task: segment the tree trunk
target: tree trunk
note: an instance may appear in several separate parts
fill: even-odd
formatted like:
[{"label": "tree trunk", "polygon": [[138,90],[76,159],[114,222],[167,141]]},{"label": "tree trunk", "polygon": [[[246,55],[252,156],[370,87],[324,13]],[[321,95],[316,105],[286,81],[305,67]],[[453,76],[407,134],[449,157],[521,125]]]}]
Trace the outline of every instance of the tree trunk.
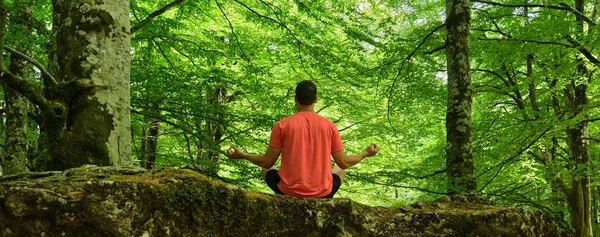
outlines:
[{"label": "tree trunk", "polygon": [[85,164],[125,166],[131,164],[130,136],[129,131],[130,124],[129,93],[129,61],[130,48],[129,1],[122,0],[108,1],[73,0],[53,0],[54,13],[54,26],[57,33],[57,46],[56,57],[58,64],[57,78],[58,84],[45,95],[52,103],[62,105],[54,107],[54,114],[45,113],[42,129],[47,138],[49,160],[46,161],[45,169],[60,170]]},{"label": "tree trunk", "polygon": [[469,0],[447,0],[446,5],[447,16],[446,21],[447,36],[446,41],[447,66],[448,76],[448,105],[446,119],[447,144],[446,149],[447,157],[446,162],[448,179],[447,190],[449,194],[473,192],[476,190],[476,181],[474,175],[474,168],[472,152],[471,135],[471,120],[472,88],[470,74],[470,42],[469,38],[470,24],[470,5]]},{"label": "tree trunk", "polygon": [[204,125],[200,124],[197,126],[199,131],[204,134],[204,140],[198,141],[198,149],[197,158],[199,165],[199,171],[206,175],[214,177],[216,176],[220,166],[219,161],[220,155],[216,151],[220,149],[219,145],[222,138],[222,125],[223,123],[222,118],[223,106],[226,102],[226,89],[220,85],[211,93],[209,93],[209,103],[213,111],[214,119],[206,119]]},{"label": "tree trunk", "polygon": [[[4,86],[4,97],[6,105],[6,116],[5,153],[2,157],[4,166],[4,174],[9,175],[28,171],[27,164],[28,164],[27,157],[28,145],[26,132],[28,119],[27,115],[28,111],[28,103],[27,99],[10,87]],[[22,35],[19,39],[11,39],[14,43],[15,49],[27,54],[31,53],[32,39],[31,41],[32,29],[29,20],[32,10],[32,2],[26,1],[14,1],[13,13],[11,16],[11,27],[13,31]],[[27,80],[30,68],[29,64],[22,58],[12,56],[10,60],[9,72]]]},{"label": "tree trunk", "polygon": [[599,219],[600,211],[600,187],[596,187],[595,191],[592,196],[592,215],[593,219],[592,220],[592,224],[593,228],[595,225],[595,229],[593,229],[593,233],[596,235],[600,234],[600,233],[597,232],[600,231],[600,217]]},{"label": "tree trunk", "polygon": [[[567,129],[568,143],[571,152],[570,157],[575,164],[572,174],[572,190],[569,199],[569,208],[571,215],[571,221],[574,228],[576,236],[582,236],[589,237],[593,236],[592,227],[591,199],[589,163],[589,142],[587,139],[589,136],[588,122],[582,121],[571,128]],[[572,88],[574,101],[572,103],[573,112],[572,117],[575,118],[584,108],[588,104],[587,89],[587,84],[573,78],[571,83],[574,88]],[[576,73],[577,78],[590,78],[587,69],[580,58],[578,63]],[[585,13],[584,0],[575,0],[575,9],[582,13]],[[583,19],[579,15],[576,18],[579,27],[578,31],[582,34],[585,34]]]},{"label": "tree trunk", "polygon": [[[571,153],[570,158],[575,164],[572,174],[572,188],[569,197],[569,208],[571,216],[571,222],[575,230],[577,236],[593,236],[592,229],[592,210],[589,169],[589,146],[587,137],[589,137],[588,130],[588,122],[582,121],[573,128],[567,129],[568,143]],[[587,88],[587,84],[580,84],[575,87],[574,118],[579,113],[587,103],[588,99],[586,94]],[[580,68],[579,72],[583,72]]]},{"label": "tree trunk", "polygon": [[[144,128],[144,133],[142,139],[142,155],[141,166],[147,169],[152,169],[155,165],[157,156],[158,140],[159,133],[160,127],[160,119],[153,116],[150,120],[148,129]],[[156,113],[152,113],[157,116],[160,116],[160,111],[156,111]]]}]

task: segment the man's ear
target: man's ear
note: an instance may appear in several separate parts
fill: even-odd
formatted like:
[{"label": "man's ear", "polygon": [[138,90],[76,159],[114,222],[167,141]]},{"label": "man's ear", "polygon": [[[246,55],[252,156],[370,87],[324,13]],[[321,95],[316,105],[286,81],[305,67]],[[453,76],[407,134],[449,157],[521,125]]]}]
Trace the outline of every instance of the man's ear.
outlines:
[{"label": "man's ear", "polygon": [[294,98],[294,102],[297,103],[298,103],[298,101],[295,95]]},{"label": "man's ear", "polygon": [[318,96],[316,96],[314,101],[313,104],[317,103],[318,99]]}]

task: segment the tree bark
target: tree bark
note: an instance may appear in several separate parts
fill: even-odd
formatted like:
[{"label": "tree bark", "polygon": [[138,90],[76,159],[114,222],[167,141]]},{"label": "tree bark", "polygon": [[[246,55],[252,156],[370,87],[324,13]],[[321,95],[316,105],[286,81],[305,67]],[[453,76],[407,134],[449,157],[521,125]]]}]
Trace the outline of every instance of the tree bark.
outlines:
[{"label": "tree bark", "polygon": [[[586,139],[589,135],[588,122],[584,121],[580,121],[576,126],[567,129],[568,144],[570,149],[570,157],[575,164],[575,167],[572,172],[572,187],[569,199],[569,208],[571,216],[571,221],[574,228],[576,236],[582,236],[589,237],[593,236],[592,227],[592,218],[591,197],[589,169],[589,141]],[[576,77],[571,80],[573,95],[572,107],[573,113],[571,117],[574,118],[583,111],[584,107],[588,104],[587,89],[587,85],[576,78],[588,78],[588,72],[581,59],[578,59],[579,63],[576,69]],[[575,9],[583,14],[585,9],[583,0],[575,0]],[[577,15],[578,30],[581,34],[585,34],[583,19]]]},{"label": "tree bark", "polygon": [[447,16],[446,21],[447,36],[446,41],[447,66],[448,74],[448,105],[446,119],[447,144],[446,149],[447,157],[446,162],[448,179],[447,190],[449,194],[474,192],[476,189],[476,181],[474,175],[474,168],[472,152],[471,131],[471,115],[472,93],[473,89],[471,84],[470,69],[470,5],[469,0],[446,0],[446,7]]},{"label": "tree bark", "polygon": [[[28,171],[27,165],[28,147],[27,137],[28,107],[28,103],[27,99],[10,87],[4,86],[4,97],[6,105],[6,115],[5,154],[3,155],[4,173],[9,175]],[[31,53],[32,42],[31,38],[32,32],[32,28],[29,22],[29,16],[32,11],[32,3],[28,1],[16,0],[13,4],[13,12],[11,15],[11,26],[13,33],[23,35],[18,39],[10,39],[14,43],[15,49],[27,54]],[[25,79],[28,78],[30,67],[24,59],[12,55],[10,59],[9,71],[15,75]]]},{"label": "tree bark", "polygon": [[[588,130],[588,122],[582,121],[573,128],[567,129],[568,140],[568,144],[571,152],[570,157],[575,164],[572,174],[572,187],[568,202],[571,216],[571,222],[575,230],[577,236],[593,236],[592,229],[592,218],[590,180],[588,169],[589,169],[589,146],[588,142],[585,138],[589,137]],[[587,85],[583,84],[578,84],[575,89],[574,118],[581,111],[588,101],[586,93]]]},{"label": "tree bark", "polygon": [[142,155],[141,166],[147,169],[152,169],[155,165],[157,156],[158,148],[158,140],[160,128],[160,109],[158,104],[154,104],[151,109],[152,116],[149,120],[149,128],[143,128],[142,147]]},{"label": "tree bark", "polygon": [[45,113],[41,129],[47,140],[47,152],[50,158],[45,160],[44,169],[60,170],[85,164],[126,166],[131,164],[129,98],[129,55],[130,51],[129,18],[129,1],[53,0],[55,15],[53,22],[57,37],[55,68],[59,85],[45,91],[45,97],[61,105],[64,110],[55,109],[54,115]]}]

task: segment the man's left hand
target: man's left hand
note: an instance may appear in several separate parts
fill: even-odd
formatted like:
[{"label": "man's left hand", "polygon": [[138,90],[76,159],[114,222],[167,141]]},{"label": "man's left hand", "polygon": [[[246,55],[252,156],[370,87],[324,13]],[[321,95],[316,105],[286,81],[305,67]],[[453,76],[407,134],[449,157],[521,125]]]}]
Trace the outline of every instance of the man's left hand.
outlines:
[{"label": "man's left hand", "polygon": [[375,155],[379,152],[379,148],[376,143],[371,143],[365,150],[366,154],[366,157],[370,157]]}]

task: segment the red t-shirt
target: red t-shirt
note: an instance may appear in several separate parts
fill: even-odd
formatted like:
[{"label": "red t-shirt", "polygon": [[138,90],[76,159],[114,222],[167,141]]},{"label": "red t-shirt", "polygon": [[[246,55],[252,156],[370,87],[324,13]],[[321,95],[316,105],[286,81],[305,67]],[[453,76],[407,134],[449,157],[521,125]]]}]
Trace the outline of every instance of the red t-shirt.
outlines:
[{"label": "red t-shirt", "polygon": [[270,138],[269,146],[280,149],[282,148],[282,158],[279,173],[281,180],[278,185],[279,189],[286,195],[301,197],[322,197],[328,195],[332,190],[332,177],[331,154],[344,149],[338,130],[333,122],[313,112],[297,112],[297,113],[277,122],[273,128]]}]

